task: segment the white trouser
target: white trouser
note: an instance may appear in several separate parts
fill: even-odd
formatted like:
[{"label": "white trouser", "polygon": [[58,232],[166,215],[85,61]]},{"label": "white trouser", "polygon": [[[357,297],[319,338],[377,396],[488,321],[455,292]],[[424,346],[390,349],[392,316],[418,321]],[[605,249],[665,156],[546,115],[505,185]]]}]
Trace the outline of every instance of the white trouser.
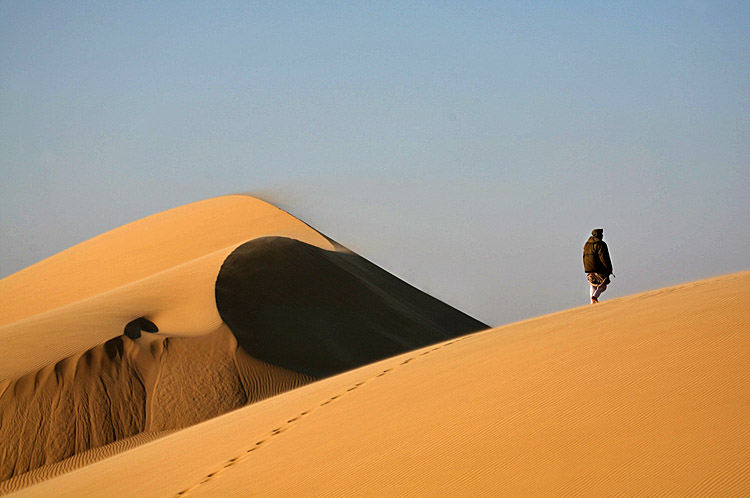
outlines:
[{"label": "white trouser", "polygon": [[590,294],[591,298],[596,299],[606,290],[607,286],[608,285],[604,284],[600,286],[598,286],[590,285]]}]

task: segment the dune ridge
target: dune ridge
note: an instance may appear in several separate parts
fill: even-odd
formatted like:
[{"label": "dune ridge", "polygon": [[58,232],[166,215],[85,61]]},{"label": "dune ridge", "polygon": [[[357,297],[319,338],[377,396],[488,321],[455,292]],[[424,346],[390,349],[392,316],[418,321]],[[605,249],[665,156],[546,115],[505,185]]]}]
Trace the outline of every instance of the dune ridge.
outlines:
[{"label": "dune ridge", "polygon": [[293,216],[259,199],[242,195],[230,195],[205,200],[181,206],[140,219],[85,241],[18,272],[0,280],[0,294],[4,299],[4,305],[0,310],[0,326],[84,299],[173,268],[219,250],[265,235],[288,236],[330,249],[335,248],[324,236]]},{"label": "dune ridge", "polygon": [[[275,396],[18,492],[18,496],[38,496],[56,492],[72,495],[119,489],[126,480],[131,486],[121,496],[152,494],[175,496],[638,496],[747,496],[750,492],[750,324],[750,271],[630,296],[472,334],[382,360]],[[142,461],[164,461],[159,467],[142,468]],[[129,477],[137,471],[139,478],[134,484]]]},{"label": "dune ridge", "polygon": [[[288,214],[253,198],[233,196],[167,211],[104,234],[0,282],[0,294],[20,310],[5,310],[0,336],[9,353],[0,364],[0,439],[4,440],[0,461],[0,479],[27,482],[50,473],[40,470],[27,479],[20,476],[97,448],[121,448],[114,443],[140,435],[180,429],[339,372],[430,343],[488,327],[482,323],[421,292],[327,238]],[[124,331],[134,320],[149,324],[150,332]],[[47,301],[37,295],[23,303],[31,289],[50,290]],[[197,249],[187,243],[199,235],[203,240]]]},{"label": "dune ridge", "polygon": [[34,351],[12,361],[0,362],[0,379],[12,379],[74,354],[81,353],[122,333],[125,325],[134,319],[145,315],[155,321],[164,336],[197,336],[216,330],[222,323],[215,306],[214,287],[216,276],[223,261],[238,245],[257,237],[272,235],[289,237],[335,251],[333,243],[303,222],[267,203],[247,196],[233,195],[202,201],[155,214],[93,238],[5,278],[0,280],[0,340],[11,351]]}]

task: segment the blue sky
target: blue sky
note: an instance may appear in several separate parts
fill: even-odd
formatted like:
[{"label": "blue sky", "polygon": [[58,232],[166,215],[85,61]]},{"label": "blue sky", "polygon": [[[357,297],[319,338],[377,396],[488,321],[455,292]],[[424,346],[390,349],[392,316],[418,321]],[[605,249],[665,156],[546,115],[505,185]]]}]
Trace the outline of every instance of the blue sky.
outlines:
[{"label": "blue sky", "polygon": [[650,2],[0,2],[0,276],[8,275],[99,233],[162,210],[217,195],[246,192],[266,198],[414,285],[489,323],[499,324],[587,303],[587,291],[579,254],[590,229],[603,225],[617,276],[605,299],[748,268],[750,249],[750,7],[746,2]]}]

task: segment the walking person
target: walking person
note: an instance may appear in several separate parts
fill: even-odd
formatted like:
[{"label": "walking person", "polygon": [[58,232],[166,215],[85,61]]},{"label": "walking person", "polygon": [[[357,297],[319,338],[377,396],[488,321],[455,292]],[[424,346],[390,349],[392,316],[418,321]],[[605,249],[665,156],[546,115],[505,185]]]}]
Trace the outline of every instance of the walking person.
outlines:
[{"label": "walking person", "polygon": [[583,253],[583,261],[584,267],[590,286],[590,293],[591,303],[598,303],[599,296],[606,290],[607,286],[610,282],[610,275],[614,276],[611,262],[607,245],[603,240],[603,228],[597,228],[591,231],[591,235],[584,246]]}]

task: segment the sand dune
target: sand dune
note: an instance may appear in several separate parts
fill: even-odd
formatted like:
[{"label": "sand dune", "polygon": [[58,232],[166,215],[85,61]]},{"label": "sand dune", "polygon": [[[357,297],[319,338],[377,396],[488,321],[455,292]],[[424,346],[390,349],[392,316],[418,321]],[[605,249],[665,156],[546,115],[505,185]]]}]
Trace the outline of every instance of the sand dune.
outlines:
[{"label": "sand dune", "polygon": [[621,298],[492,329],[397,279],[286,213],[254,198],[230,195],[161,213],[97,237],[0,281],[0,380],[0,492],[29,496],[749,496],[750,487],[750,271]]},{"label": "sand dune", "polygon": [[748,496],[750,492],[750,319],[750,271],[614,300],[473,334],[379,361],[296,389],[182,430],[113,457],[22,490],[17,496],[93,496],[104,490],[115,496],[678,496]]},{"label": "sand dune", "polygon": [[14,378],[67,356],[84,351],[122,333],[126,323],[140,316],[148,316],[158,323],[161,331],[173,336],[200,335],[216,329],[222,324],[214,302],[214,283],[222,262],[239,245],[254,238],[271,235],[291,237],[326,249],[334,249],[332,242],[294,217],[262,201],[246,196],[227,196],[183,206],[139,220],[84,242],[17,273],[0,280],[0,295],[4,304],[0,307],[0,340],[11,351],[35,351],[22,357],[0,363],[0,379]]},{"label": "sand dune", "polygon": [[330,375],[421,346],[486,328],[483,324],[412,287],[327,238],[285,212],[251,197],[233,196],[206,201],[161,213],[104,234],[0,281],[3,356],[0,365],[0,436],[3,441],[0,480],[33,481],[20,476],[36,469],[34,476],[49,476],[41,468],[48,467],[96,448],[118,448],[111,443],[182,428]]},{"label": "sand dune", "polygon": [[215,198],[175,208],[131,223],[86,241],[8,277],[0,280],[0,293],[4,298],[4,305],[0,310],[0,325],[43,312],[105,292],[156,274],[257,237],[268,235],[287,236],[333,250],[332,243],[319,233],[291,215],[260,200],[247,196],[234,195]]}]

